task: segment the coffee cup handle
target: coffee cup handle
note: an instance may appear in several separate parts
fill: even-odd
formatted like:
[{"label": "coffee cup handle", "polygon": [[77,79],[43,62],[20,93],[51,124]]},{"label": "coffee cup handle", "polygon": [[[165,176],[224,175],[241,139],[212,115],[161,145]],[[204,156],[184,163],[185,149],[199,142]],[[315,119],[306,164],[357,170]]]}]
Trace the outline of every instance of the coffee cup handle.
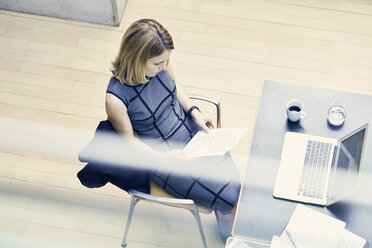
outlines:
[{"label": "coffee cup handle", "polygon": [[305,112],[301,111],[300,114],[300,118],[302,119],[306,119],[307,118],[307,114]]}]

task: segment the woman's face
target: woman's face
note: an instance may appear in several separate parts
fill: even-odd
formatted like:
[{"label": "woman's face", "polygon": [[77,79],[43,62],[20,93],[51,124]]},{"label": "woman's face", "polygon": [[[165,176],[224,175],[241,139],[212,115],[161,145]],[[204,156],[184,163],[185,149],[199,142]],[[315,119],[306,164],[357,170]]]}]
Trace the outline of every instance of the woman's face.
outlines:
[{"label": "woman's face", "polygon": [[166,67],[167,61],[170,55],[171,51],[172,50],[165,50],[161,55],[148,59],[147,62],[145,66],[145,75],[149,77],[153,77],[161,71],[165,69]]}]

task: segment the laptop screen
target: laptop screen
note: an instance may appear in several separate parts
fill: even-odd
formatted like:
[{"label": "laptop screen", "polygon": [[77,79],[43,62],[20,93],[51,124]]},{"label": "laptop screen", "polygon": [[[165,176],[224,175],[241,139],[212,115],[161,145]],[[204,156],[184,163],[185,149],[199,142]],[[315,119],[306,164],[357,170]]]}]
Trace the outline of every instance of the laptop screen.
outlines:
[{"label": "laptop screen", "polygon": [[366,125],[361,128],[348,135],[342,139],[340,141],[338,149],[338,156],[335,162],[336,168],[334,176],[334,183],[332,186],[332,193],[330,196],[330,201],[337,200],[338,198],[343,196],[346,192],[350,192],[350,189],[356,187],[358,180],[359,171],[361,170],[365,145],[366,138],[368,125]]}]

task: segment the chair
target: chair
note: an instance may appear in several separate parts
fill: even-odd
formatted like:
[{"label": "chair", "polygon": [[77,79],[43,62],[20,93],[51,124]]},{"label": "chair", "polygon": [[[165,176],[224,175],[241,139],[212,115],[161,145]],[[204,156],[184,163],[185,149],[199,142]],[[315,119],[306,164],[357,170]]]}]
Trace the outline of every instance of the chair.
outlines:
[{"label": "chair", "polygon": [[[212,210],[207,208],[196,205],[194,201],[190,199],[181,199],[175,198],[166,192],[160,187],[151,181],[150,182],[150,194],[145,193],[132,189],[127,192],[131,197],[131,202],[124,234],[123,240],[121,246],[126,248],[127,244],[127,239],[130,226],[136,204],[141,200],[179,208],[183,208],[190,211],[194,217],[197,223],[201,238],[204,248],[207,248],[207,246],[203,229],[200,218],[199,212],[207,214],[211,214]],[[216,100],[203,96],[194,94],[190,94],[188,98],[192,99],[205,102],[214,105],[216,109],[216,122],[217,128],[220,128],[221,124],[221,110],[220,103]]]}]

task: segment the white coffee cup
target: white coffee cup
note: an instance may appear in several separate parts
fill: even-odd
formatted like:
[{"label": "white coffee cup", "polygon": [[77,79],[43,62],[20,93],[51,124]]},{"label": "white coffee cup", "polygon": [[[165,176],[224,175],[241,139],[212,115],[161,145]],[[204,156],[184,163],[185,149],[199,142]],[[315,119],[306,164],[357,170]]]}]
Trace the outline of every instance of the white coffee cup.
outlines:
[{"label": "white coffee cup", "polygon": [[286,107],[286,112],[289,120],[293,122],[296,122],[300,120],[300,119],[304,119],[307,118],[307,114],[303,111],[304,105],[301,100],[297,99],[292,99],[288,101]]}]

